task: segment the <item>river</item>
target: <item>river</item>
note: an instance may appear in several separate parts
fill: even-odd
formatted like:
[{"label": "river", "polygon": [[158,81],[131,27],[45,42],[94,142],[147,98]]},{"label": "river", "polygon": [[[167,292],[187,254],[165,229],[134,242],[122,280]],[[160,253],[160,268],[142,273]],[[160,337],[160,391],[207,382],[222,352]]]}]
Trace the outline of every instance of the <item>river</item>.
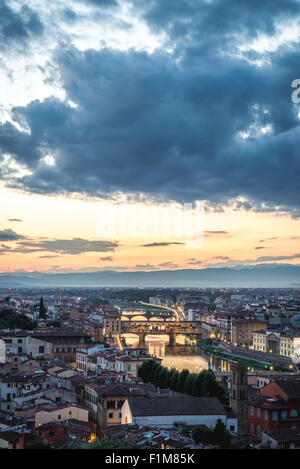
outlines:
[{"label": "river", "polygon": [[[179,346],[173,351],[168,348],[168,336],[165,335],[157,336],[146,335],[146,344],[148,351],[150,354],[163,359],[162,365],[169,368],[173,367],[179,371],[187,369],[191,372],[200,372],[206,369],[211,369],[214,371],[220,371],[225,372],[230,371],[229,363],[225,360],[208,355],[197,347],[182,347],[185,343],[185,337],[180,335],[176,337],[176,344]],[[133,334],[125,334],[124,336],[128,345],[134,347],[138,347],[138,337]],[[183,348],[179,351],[178,351],[181,347]]]}]

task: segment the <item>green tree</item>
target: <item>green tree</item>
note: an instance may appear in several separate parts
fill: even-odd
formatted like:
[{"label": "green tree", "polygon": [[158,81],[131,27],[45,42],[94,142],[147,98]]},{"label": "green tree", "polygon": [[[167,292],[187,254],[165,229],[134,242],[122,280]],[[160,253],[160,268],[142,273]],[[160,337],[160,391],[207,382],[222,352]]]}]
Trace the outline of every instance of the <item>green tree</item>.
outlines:
[{"label": "green tree", "polygon": [[203,427],[197,427],[192,429],[192,437],[194,440],[196,444],[202,443],[205,444],[212,444],[213,442],[213,436],[212,431],[207,428]]},{"label": "green tree", "polygon": [[194,386],[194,395],[198,397],[204,396],[203,395],[204,391],[203,386],[203,375],[202,373],[198,373],[195,379]]},{"label": "green tree", "polygon": [[161,369],[158,375],[158,381],[157,383],[159,387],[165,389],[167,386],[168,381],[169,373],[168,369],[165,367],[161,367]]},{"label": "green tree", "polygon": [[193,373],[189,373],[186,378],[185,384],[184,387],[184,392],[187,394],[194,396],[195,394],[195,383],[196,377],[197,375]]},{"label": "green tree", "polygon": [[227,448],[230,446],[231,438],[230,434],[229,433],[226,428],[225,424],[219,419],[218,419],[215,427],[213,430],[213,438],[214,442],[223,448]]},{"label": "green tree", "polygon": [[146,360],[148,361],[144,361],[138,370],[138,376],[145,382],[149,382],[149,377],[151,374],[152,367],[153,365],[153,361],[151,360]]},{"label": "green tree", "polygon": [[184,392],[185,384],[187,377],[189,374],[189,370],[185,369],[180,372],[178,377],[177,388],[176,390],[183,393]]},{"label": "green tree", "polygon": [[169,384],[170,389],[175,390],[176,392],[177,388],[177,385],[179,377],[179,372],[176,370],[175,370],[170,379],[170,386]]}]

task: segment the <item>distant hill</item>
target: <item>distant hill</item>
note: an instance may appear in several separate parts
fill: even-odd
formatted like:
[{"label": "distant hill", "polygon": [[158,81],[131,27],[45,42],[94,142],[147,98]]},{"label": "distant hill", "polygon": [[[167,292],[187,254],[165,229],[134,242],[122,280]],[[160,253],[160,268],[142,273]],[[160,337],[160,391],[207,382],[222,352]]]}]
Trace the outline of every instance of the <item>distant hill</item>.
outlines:
[{"label": "distant hill", "polygon": [[282,264],[257,264],[259,265],[218,268],[190,269],[151,271],[132,271],[122,272],[110,270],[105,271],[50,274],[38,272],[6,273],[0,274],[0,287],[33,287],[37,286],[50,287],[132,287],[140,286],[149,287],[270,287],[285,287],[290,288],[300,286],[300,265]]}]

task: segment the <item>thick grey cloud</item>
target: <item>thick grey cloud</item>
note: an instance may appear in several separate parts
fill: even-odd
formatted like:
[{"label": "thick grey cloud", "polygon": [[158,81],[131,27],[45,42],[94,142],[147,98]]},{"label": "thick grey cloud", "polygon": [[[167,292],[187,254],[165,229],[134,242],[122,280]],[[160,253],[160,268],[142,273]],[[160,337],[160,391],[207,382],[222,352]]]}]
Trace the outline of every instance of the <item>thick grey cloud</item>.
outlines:
[{"label": "thick grey cloud", "polygon": [[4,48],[9,44],[15,43],[24,45],[31,36],[38,36],[42,34],[44,29],[43,25],[41,22],[38,14],[27,6],[23,5],[19,12],[15,11],[8,6],[5,0],[0,0],[0,42]]},{"label": "thick grey cloud", "polygon": [[[215,0],[211,2],[168,0],[164,2],[153,0],[142,5],[138,2],[130,2],[153,29],[167,34],[174,47],[173,53],[157,50],[152,54],[132,50],[124,52],[109,49],[80,51],[73,47],[58,49],[55,59],[68,98],[77,104],[76,108],[52,98],[14,109],[14,119],[29,126],[30,134],[22,133],[9,122],[0,127],[0,148],[31,170],[34,174],[17,179],[10,179],[10,183],[38,193],[81,192],[104,197],[119,191],[181,201],[206,200],[215,205],[226,203],[236,197],[243,196],[248,201],[240,201],[239,206],[247,209],[268,210],[280,207],[299,215],[299,184],[300,160],[298,154],[300,142],[299,122],[295,106],[291,101],[291,81],[299,75],[300,54],[298,44],[280,48],[264,57],[269,61],[259,67],[249,61],[260,57],[256,50],[237,56],[240,38],[255,39],[260,33],[275,34],[277,23],[300,15],[300,3],[295,0],[240,1],[234,0]],[[40,159],[49,153],[55,156],[56,166],[49,166]],[[243,140],[240,136],[246,133],[248,137]],[[269,127],[270,133],[261,132]]]}]

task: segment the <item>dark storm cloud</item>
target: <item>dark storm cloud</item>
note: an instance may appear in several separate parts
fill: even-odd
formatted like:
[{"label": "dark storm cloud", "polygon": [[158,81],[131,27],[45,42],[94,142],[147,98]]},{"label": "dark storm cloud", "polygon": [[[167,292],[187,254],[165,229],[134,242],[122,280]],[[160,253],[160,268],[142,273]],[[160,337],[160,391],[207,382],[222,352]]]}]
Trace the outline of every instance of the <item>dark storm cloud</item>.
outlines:
[{"label": "dark storm cloud", "polygon": [[[20,186],[37,193],[80,192],[107,197],[112,193],[121,191],[183,202],[205,200],[217,207],[240,195],[248,200],[236,202],[241,209],[266,211],[280,207],[299,215],[299,183],[300,161],[299,157],[300,135],[296,109],[291,100],[291,81],[299,75],[300,47],[282,47],[267,56],[269,63],[257,67],[245,59],[260,58],[255,50],[237,58],[239,38],[256,39],[260,33],[274,34],[276,23],[300,15],[300,3],[292,0],[274,0],[260,1],[215,0],[211,2],[168,0],[163,2],[154,0],[142,5],[133,1],[134,10],[144,17],[151,28],[166,32],[174,46],[174,53],[165,53],[160,49],[151,54],[132,50],[125,52],[107,49],[81,52],[74,48],[57,51],[56,60],[64,87],[70,100],[77,104],[76,109],[54,98],[32,102],[27,107],[15,109],[13,116],[16,121],[28,124],[31,134],[20,133],[12,124],[7,123],[0,127],[0,148],[33,171],[33,175],[9,181],[11,185]],[[56,166],[48,166],[40,159],[50,152],[56,157]],[[244,141],[238,138],[241,132],[248,132],[248,138]],[[271,133],[263,134],[260,129],[270,125]]]},{"label": "dark storm cloud", "polygon": [[0,241],[12,241],[24,239],[24,236],[18,234],[12,230],[10,229],[6,229],[4,230],[0,230]]},{"label": "dark storm cloud", "polygon": [[5,47],[7,43],[16,42],[23,43],[33,36],[41,35],[44,29],[43,25],[40,20],[38,14],[24,4],[18,13],[16,12],[8,6],[5,0],[0,0],[0,43]]},{"label": "dark storm cloud", "polygon": [[274,34],[276,21],[296,16],[299,12],[299,2],[296,0],[266,0],[262,2],[259,0],[247,0],[242,2],[239,0],[215,0],[211,1],[195,0],[163,0],[150,0],[146,2],[141,2],[138,0],[128,0],[148,23],[151,27],[161,31],[167,31],[172,39],[185,39],[196,33],[198,38],[205,40],[209,34],[209,39],[216,37],[222,37],[226,38],[231,31],[239,32],[248,37],[255,37],[258,30],[267,34]]}]

